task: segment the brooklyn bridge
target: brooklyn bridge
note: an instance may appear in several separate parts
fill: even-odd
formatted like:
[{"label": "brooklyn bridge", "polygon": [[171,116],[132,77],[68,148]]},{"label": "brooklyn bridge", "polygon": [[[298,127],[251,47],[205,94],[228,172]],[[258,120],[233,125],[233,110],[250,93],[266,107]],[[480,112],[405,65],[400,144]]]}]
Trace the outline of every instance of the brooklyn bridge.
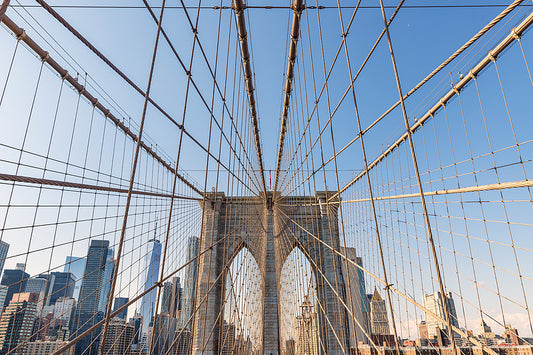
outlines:
[{"label": "brooklyn bridge", "polygon": [[533,291],[533,79],[529,62],[533,60],[532,1],[312,0],[122,0],[118,1],[0,0],[0,354],[257,355],[533,355],[533,315],[529,305]]}]

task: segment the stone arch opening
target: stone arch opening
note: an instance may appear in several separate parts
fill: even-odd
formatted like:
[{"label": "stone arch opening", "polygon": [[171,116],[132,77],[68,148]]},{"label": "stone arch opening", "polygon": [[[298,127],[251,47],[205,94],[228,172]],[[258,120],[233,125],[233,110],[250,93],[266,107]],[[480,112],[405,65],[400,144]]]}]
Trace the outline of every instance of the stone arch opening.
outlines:
[{"label": "stone arch opening", "polygon": [[243,241],[234,251],[230,258],[230,263],[224,277],[224,301],[222,306],[223,320],[219,337],[219,348],[222,353],[252,354],[262,345],[263,311],[263,277],[258,262]]},{"label": "stone arch opening", "polygon": [[[280,288],[279,292],[280,308],[280,342],[281,354],[294,354],[301,345],[301,341],[300,337],[305,333],[306,340],[312,339],[312,342],[306,342],[306,346],[316,347],[316,353],[320,353],[321,345],[319,330],[317,283],[316,272],[310,261],[300,247],[296,246],[288,253],[282,265],[280,275]],[[303,312],[310,312],[313,314],[307,314],[308,320],[303,319]]]}]

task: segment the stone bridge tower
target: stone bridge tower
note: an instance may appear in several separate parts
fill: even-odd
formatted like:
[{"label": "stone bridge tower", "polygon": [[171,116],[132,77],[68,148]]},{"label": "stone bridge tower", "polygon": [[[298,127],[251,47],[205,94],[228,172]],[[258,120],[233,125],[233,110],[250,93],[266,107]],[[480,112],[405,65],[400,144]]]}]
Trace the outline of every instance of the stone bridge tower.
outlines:
[{"label": "stone bridge tower", "polygon": [[198,266],[196,305],[201,304],[194,318],[192,349],[193,354],[217,355],[221,353],[221,336],[223,320],[223,304],[228,266],[241,249],[246,247],[256,260],[262,276],[263,300],[263,335],[262,354],[267,355],[279,355],[281,347],[279,332],[279,309],[280,279],[281,271],[286,259],[294,248],[300,248],[310,261],[316,280],[318,301],[319,331],[321,340],[328,354],[349,353],[347,315],[343,306],[339,307],[339,296],[345,302],[345,287],[341,266],[341,258],[330,250],[329,245],[340,251],[337,209],[337,204],[325,204],[327,196],[331,196],[334,192],[318,192],[313,196],[292,197],[275,200],[271,193],[267,196],[267,204],[261,197],[233,197],[213,192],[208,195],[208,200],[203,206],[204,214],[200,247],[201,252],[213,244],[212,249],[200,256]]}]

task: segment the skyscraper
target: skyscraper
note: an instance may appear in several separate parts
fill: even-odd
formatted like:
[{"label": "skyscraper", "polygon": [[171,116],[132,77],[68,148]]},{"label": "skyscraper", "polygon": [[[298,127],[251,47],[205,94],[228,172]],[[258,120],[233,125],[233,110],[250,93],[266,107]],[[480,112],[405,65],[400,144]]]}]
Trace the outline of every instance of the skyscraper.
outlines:
[{"label": "skyscraper", "polygon": [[224,339],[223,344],[221,351],[221,355],[231,355],[235,354],[236,329],[235,325],[224,320],[222,332],[222,338]]},{"label": "skyscraper", "polygon": [[371,331],[373,335],[390,335],[390,330],[388,320],[387,309],[385,300],[381,296],[377,290],[377,287],[372,295],[370,305],[370,313]]},{"label": "skyscraper", "polygon": [[115,264],[113,248],[109,248],[108,250],[103,278],[102,283],[98,309],[106,313],[106,307],[109,297],[110,288],[111,284],[111,280],[113,276]]},{"label": "skyscraper", "polygon": [[104,354],[115,355],[127,355],[132,353],[133,348],[134,330],[134,326],[121,319],[115,318],[110,320],[108,329],[108,333],[104,345]]},{"label": "skyscraper", "polygon": [[131,324],[134,328],[134,334],[133,343],[135,348],[137,348],[141,340],[141,332],[142,318],[140,315],[136,314],[131,318],[130,317],[129,324]]},{"label": "skyscraper", "polygon": [[0,284],[8,287],[8,289],[5,300],[4,306],[8,305],[12,298],[13,294],[18,293],[22,293],[25,291],[26,285],[29,275],[22,270],[14,269],[5,269]]},{"label": "skyscraper", "polygon": [[198,237],[191,237],[188,239],[187,254],[187,261],[195,259],[186,267],[183,291],[182,307],[180,319],[180,328],[186,328],[191,329],[192,321],[187,324],[188,319],[191,318],[194,307],[198,262],[197,257],[199,253],[199,246],[200,242]]},{"label": "skyscraper", "polygon": [[[98,310],[99,301],[101,293],[102,282],[104,277],[106,262],[108,253],[109,241],[103,240],[92,240],[88,250],[83,280],[77,307],[74,318],[70,325],[71,333],[71,339],[75,338],[103,318],[103,313]],[[99,334],[101,329],[99,328],[76,344],[76,352],[82,353],[83,352],[88,355],[97,354],[99,345]]]},{"label": "skyscraper", "polygon": [[[146,252],[144,255],[143,273],[141,287],[145,291],[155,284],[154,283],[158,281],[161,252],[161,243],[155,237],[157,233],[157,223],[154,232],[154,238],[149,240],[146,245]],[[149,324],[153,321],[157,294],[157,289],[153,289],[142,298],[141,304],[138,308],[139,312],[143,318],[142,330],[143,334],[147,332]]]},{"label": "skyscraper", "polygon": [[[173,344],[174,340],[175,333],[177,329],[177,324],[178,320],[172,317],[167,314],[156,314],[155,321],[153,329],[154,335],[154,342],[152,348],[154,354],[160,354],[173,353],[170,349]],[[175,346],[172,348],[175,349]]]},{"label": "skyscraper", "polygon": [[[113,312],[114,312],[129,302],[129,298],[125,297],[116,297],[114,301],[114,303]],[[126,308],[117,315],[116,317],[124,320],[127,320],[127,308]]]},{"label": "skyscraper", "polygon": [[14,293],[6,309],[0,320],[0,353],[5,354],[10,352],[14,354],[24,354],[25,346],[21,346],[17,351],[11,352],[17,346],[24,343],[30,338],[33,326],[39,295],[35,293]]},{"label": "skyscraper", "polygon": [[182,291],[179,277],[174,277],[169,281],[164,284],[162,299],[162,304],[161,311],[167,315],[173,318],[179,318],[179,310],[181,310],[181,299]]},{"label": "skyscraper", "polygon": [[61,321],[60,326],[64,326],[68,327],[75,311],[76,304],[76,300],[71,297],[62,297],[57,300],[54,305],[54,318]]},{"label": "skyscraper", "polygon": [[51,272],[49,278],[47,287],[46,300],[45,305],[49,306],[53,306],[59,298],[66,297],[72,297],[74,292],[75,279],[72,273],[66,272]]},{"label": "skyscraper", "polygon": [[82,284],[86,261],[85,257],[67,256],[63,272],[69,272],[74,275],[74,277],[76,280],[74,287],[74,291],[72,297],[78,300]]},{"label": "skyscraper", "polygon": [[28,279],[26,285],[25,292],[32,293],[37,293],[39,296],[39,301],[37,307],[37,316],[41,316],[41,312],[46,301],[46,292],[48,281],[48,274],[42,274],[35,277]]},{"label": "skyscraper", "polygon": [[362,266],[362,258],[356,256],[356,252],[355,248],[346,247],[348,248],[341,248],[341,253],[346,255],[348,261],[341,259],[341,266],[346,287],[347,297],[347,306],[354,318],[353,320],[350,314],[348,319],[350,338],[350,344],[353,349],[358,346],[357,342],[369,343],[366,334],[370,334],[369,317],[369,308],[364,278],[364,272],[355,265]]},{"label": "skyscraper", "polygon": [[306,296],[300,307],[301,309],[301,314],[297,316],[294,323],[295,333],[295,355],[319,355],[319,350],[318,331],[317,314],[313,310],[313,305],[311,304]]},{"label": "skyscraper", "polygon": [[[443,320],[446,320],[446,316],[441,294],[439,291],[434,293],[424,295],[424,307],[429,311],[435,314]],[[442,331],[447,340],[448,336],[448,328],[445,322],[439,320],[427,313],[426,314],[426,323],[428,331],[428,337],[432,339],[436,338],[440,331]],[[452,325],[458,328],[457,314],[452,296],[450,292],[447,292],[446,298],[451,318],[450,320]]]},{"label": "skyscraper", "polygon": [[40,275],[36,277],[33,277],[27,280],[25,291],[31,293],[35,293],[39,294],[44,293],[45,289],[46,289],[47,279],[46,277],[39,277],[42,275]]},{"label": "skyscraper", "polygon": [[7,243],[3,241],[0,241],[0,274],[2,273],[5,263],[6,258],[8,253],[9,247],[10,245]]},{"label": "skyscraper", "polygon": [[8,287],[3,285],[0,285],[0,313],[2,312],[4,304],[5,304],[5,300],[7,295]]}]

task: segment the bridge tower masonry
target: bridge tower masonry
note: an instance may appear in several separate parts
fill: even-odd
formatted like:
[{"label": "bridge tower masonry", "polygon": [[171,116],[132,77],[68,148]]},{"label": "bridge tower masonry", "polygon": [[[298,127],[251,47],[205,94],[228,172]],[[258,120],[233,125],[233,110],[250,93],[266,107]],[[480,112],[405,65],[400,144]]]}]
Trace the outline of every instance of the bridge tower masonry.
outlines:
[{"label": "bridge tower masonry", "polygon": [[[340,259],[328,246],[340,251],[337,209],[338,204],[325,204],[327,198],[335,192],[318,192],[313,196],[303,196],[278,199],[269,192],[266,198],[226,196],[218,191],[207,194],[206,202],[201,202],[203,210],[202,232],[200,243],[200,252],[213,246],[199,257],[196,299],[196,305],[201,305],[194,316],[192,347],[192,354],[218,355],[222,353],[224,339],[222,335],[227,272],[233,259],[243,248],[247,248],[256,260],[262,277],[263,331],[262,354],[267,355],[280,355],[281,349],[279,314],[280,279],[281,271],[286,259],[294,248],[299,248],[308,258],[316,278],[318,301],[319,336],[328,354],[349,353],[347,315],[343,306],[339,304],[337,294],[345,303],[346,295]],[[299,227],[294,223],[286,223],[288,218],[299,221]],[[324,243],[317,241],[318,236]]]}]

